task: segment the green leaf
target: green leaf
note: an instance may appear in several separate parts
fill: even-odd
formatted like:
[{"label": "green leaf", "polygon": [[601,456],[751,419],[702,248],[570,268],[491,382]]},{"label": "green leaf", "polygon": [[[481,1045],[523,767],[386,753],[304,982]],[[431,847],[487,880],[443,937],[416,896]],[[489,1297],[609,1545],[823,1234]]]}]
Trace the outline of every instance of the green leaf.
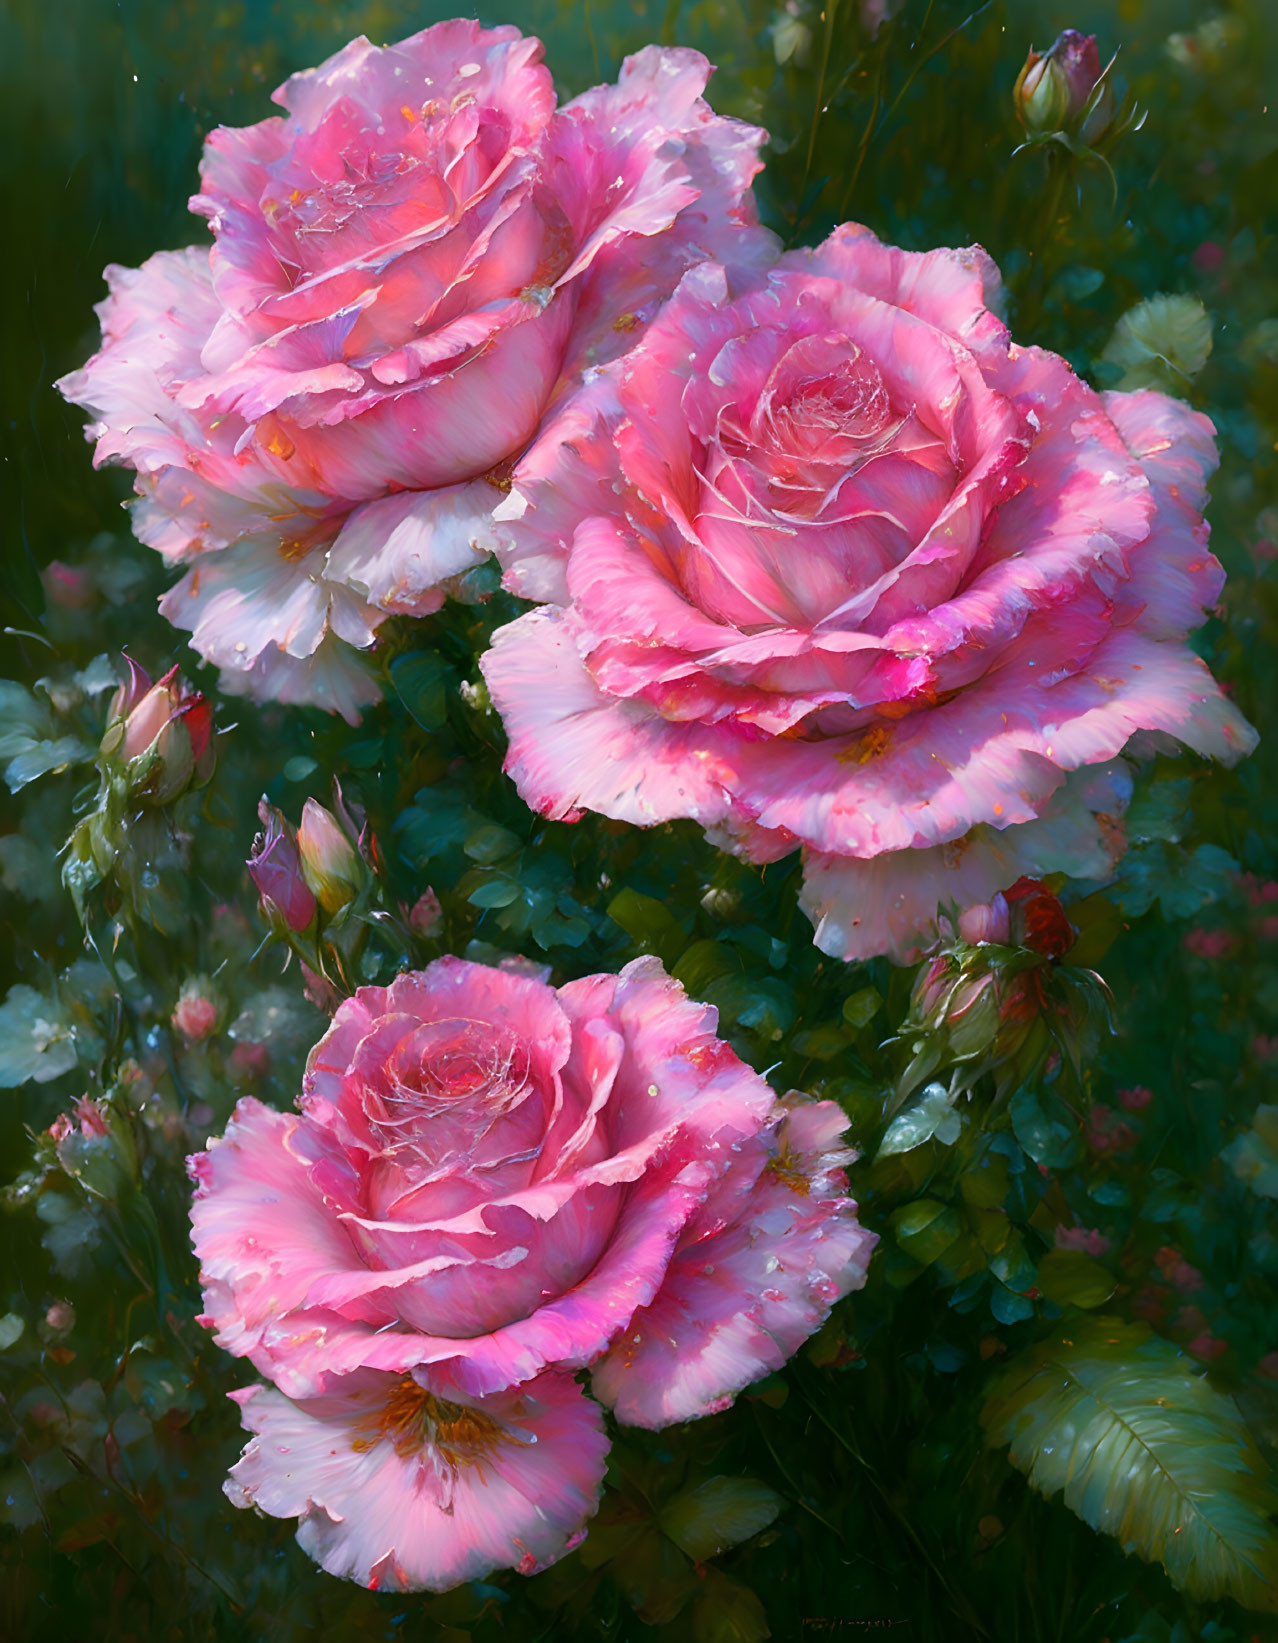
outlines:
[{"label": "green leaf", "polygon": [[863,1027],[871,1021],[882,1005],[882,997],[874,987],[865,987],[847,997],[844,1002],[842,1013],[844,1021],[855,1030]]},{"label": "green leaf", "polygon": [[61,1006],[23,983],[10,990],[0,1012],[0,1087],[11,1088],[30,1081],[41,1083],[50,1081],[75,1066],[77,1058],[73,1026]]},{"label": "green leaf", "polygon": [[959,1138],[963,1120],[953,1106],[953,1100],[943,1084],[933,1083],[926,1086],[917,1100],[893,1120],[885,1135],[877,1156],[883,1156],[907,1152],[933,1138],[945,1145],[950,1145]]},{"label": "green leaf", "polygon": [[1012,1097],[1009,1108],[1014,1134],[1033,1162],[1052,1168],[1061,1168],[1073,1162],[1079,1147],[1078,1137],[1063,1125],[1048,1118],[1033,1092],[1023,1088]]},{"label": "green leaf", "polygon": [[447,717],[447,683],[449,672],[447,665],[437,654],[428,651],[402,655],[390,664],[389,672],[392,684],[407,710],[423,729],[432,732],[442,729]]},{"label": "green leaf", "polygon": [[657,954],[667,966],[671,966],[686,944],[685,933],[663,902],[626,887],[612,898],[607,908],[608,916],[625,931],[636,945],[645,951]]},{"label": "green leaf", "polygon": [[520,885],[516,881],[504,878],[494,878],[480,884],[467,898],[470,904],[482,909],[504,908],[512,904],[521,894]]},{"label": "green leaf", "polygon": [[958,1213],[953,1207],[934,1199],[922,1198],[902,1207],[893,1213],[891,1220],[897,1243],[915,1260],[926,1265],[936,1260],[959,1236],[963,1229]]},{"label": "green leaf", "polygon": [[1278,1105],[1261,1105],[1256,1108],[1252,1126],[1222,1151],[1221,1157],[1251,1190],[1263,1197],[1278,1198]]},{"label": "green leaf", "polygon": [[1113,1295],[1117,1279],[1102,1265],[1079,1250],[1058,1249],[1051,1251],[1039,1262],[1036,1285],[1046,1299],[1058,1305],[1072,1305],[1088,1311],[1103,1304]]},{"label": "green leaf", "polygon": [[1125,1551],[1162,1564],[1175,1584],[1203,1601],[1229,1595],[1250,1608],[1278,1612],[1278,1534],[1268,1516],[1278,1505],[1264,1462],[1231,1399],[1215,1391],[1179,1350],[1143,1325],[1099,1318],[1079,1321],[1016,1359],[1000,1380],[981,1415],[991,1445],[1011,1444],[1010,1459],[1045,1496],[1063,1489],[1065,1504],[1092,1527],[1115,1536]]},{"label": "green leaf", "polygon": [[714,1477],[694,1488],[683,1490],[661,1510],[660,1519],[663,1530],[694,1562],[701,1563],[761,1531],[774,1521],[784,1505],[782,1497],[756,1478]]},{"label": "green leaf", "polygon": [[731,1579],[718,1569],[709,1569],[706,1575],[705,1586],[692,1611],[692,1635],[695,1643],[761,1643],[771,1635],[762,1603],[751,1589]]},{"label": "green leaf", "polygon": [[1034,1312],[1033,1302],[1026,1297],[1013,1291],[1000,1282],[996,1281],[991,1285],[990,1298],[991,1312],[998,1323],[1007,1326],[1024,1321],[1033,1316]]},{"label": "green leaf", "polygon": [[482,866],[490,866],[500,862],[519,852],[522,842],[512,831],[496,823],[484,823],[471,832],[464,841],[463,848],[466,855]]}]

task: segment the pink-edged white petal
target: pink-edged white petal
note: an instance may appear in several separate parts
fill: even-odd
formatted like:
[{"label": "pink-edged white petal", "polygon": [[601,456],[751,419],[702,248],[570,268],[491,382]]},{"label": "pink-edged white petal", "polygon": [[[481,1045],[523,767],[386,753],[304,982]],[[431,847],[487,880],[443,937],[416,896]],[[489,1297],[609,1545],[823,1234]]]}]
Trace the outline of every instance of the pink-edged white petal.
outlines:
[{"label": "pink-edged white petal", "polygon": [[383,692],[376,676],[358,653],[328,632],[311,655],[297,658],[272,645],[262,651],[249,669],[231,668],[222,670],[218,684],[225,695],[245,697],[261,703],[278,702],[286,705],[309,706],[342,716],[351,726],[360,723],[363,709],[380,699]]},{"label": "pink-edged white petal", "polygon": [[359,591],[370,604],[390,613],[423,616],[441,607],[445,596],[444,584],[476,567],[496,546],[491,510],[501,495],[485,480],[432,491],[407,492],[367,503],[351,511],[328,553],[325,576]]},{"label": "pink-edged white petal", "polygon": [[233,1504],[299,1520],[298,1544],[329,1573],[379,1591],[442,1591],[507,1567],[528,1575],[553,1563],[579,1542],[598,1504],[609,1445],[600,1412],[567,1375],[549,1374],[481,1401],[459,1393],[439,1398],[410,1379],[363,1373],[319,1398],[293,1401],[271,1388],[256,1386],[236,1395],[245,1425],[254,1435],[224,1486]]},{"label": "pink-edged white petal", "polygon": [[862,858],[806,851],[800,905],[812,920],[816,945],[824,952],[849,962],[887,952],[897,963],[913,963],[935,938],[937,915],[954,905],[962,909],[985,903],[1023,875],[1038,878],[1060,872],[1082,880],[1109,880],[1125,843],[1121,820],[1131,794],[1131,778],[1123,762],[1076,771],[1047,803],[1040,818],[1000,829],[980,824],[953,843]]},{"label": "pink-edged white petal", "polygon": [[203,556],[160,601],[160,610],[174,625],[190,631],[194,647],[209,661],[228,671],[249,669],[269,646],[298,659],[312,657],[328,632],[361,650],[372,645],[384,613],[370,608],[357,592],[325,575],[326,549],[322,544],[296,554],[275,538],[247,538],[220,553]]}]

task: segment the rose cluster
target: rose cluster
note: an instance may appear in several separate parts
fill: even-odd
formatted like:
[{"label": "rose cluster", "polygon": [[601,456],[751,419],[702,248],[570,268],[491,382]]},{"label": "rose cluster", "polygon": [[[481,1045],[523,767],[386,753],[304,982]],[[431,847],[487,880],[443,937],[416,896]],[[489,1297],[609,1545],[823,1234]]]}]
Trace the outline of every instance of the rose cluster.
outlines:
[{"label": "rose cluster", "polygon": [[[61,387],[94,412],[97,456],[137,470],[136,531],[186,573],[162,604],[234,690],[357,713],[376,687],[356,657],[388,613],[429,614],[492,548],[510,589],[545,606],[499,631],[484,670],[510,736],[509,770],[530,805],[557,818],[591,810],[640,824],[693,817],[716,843],[759,863],[802,850],[805,904],[822,950],[843,958],[918,953],[943,902],[981,903],[1023,874],[1107,879],[1123,849],[1130,753],[1169,740],[1231,760],[1255,738],[1184,641],[1222,586],[1201,513],[1216,451],[1208,419],[1158,392],[1096,394],[1056,355],[1014,344],[1000,318],[999,274],[980,249],[903,253],[846,224],[817,249],[781,254],[755,221],[749,190],[763,133],[713,113],[700,97],[710,67],[696,52],[650,48],[627,62],[618,80],[557,109],[537,41],[457,20],[380,50],[360,40],[276,93],[288,116],[209,136],[196,210],[210,217],[216,243],[110,271],[102,351]],[[1094,40],[1070,35],[1032,68],[1099,83]]]},{"label": "rose cluster", "polygon": [[[374,1587],[443,1589],[499,1566],[533,1572],[577,1544],[598,1501],[608,1448],[601,1403],[622,1422],[653,1429],[723,1409],[744,1386],[782,1365],[843,1295],[862,1285],[875,1236],[861,1227],[845,1189],[842,1109],[794,1095],[781,1099],[717,1037],[715,1011],[690,1001],[653,958],[561,986],[450,958],[344,1001],[309,1060],[299,1112],[287,1115],[245,1098],[222,1137],[190,1161],[197,1187],[192,1215],[209,1325],[224,1348],[247,1358],[274,1383],[235,1394],[253,1438],[226,1487],[235,1503],[301,1519],[299,1541],[328,1571]],[[591,1398],[573,1378],[589,1366]]]},{"label": "rose cluster", "polygon": [[[1223,583],[1202,515],[1217,450],[1208,419],[1157,391],[1097,394],[1059,357],[1010,339],[996,269],[980,248],[905,253],[846,223],[816,249],[785,252],[758,226],[750,193],[763,134],[704,103],[709,64],[695,51],[647,48],[606,84],[558,108],[537,40],[459,19],[380,49],[361,39],[275,93],[284,115],[207,138],[197,210],[214,242],[109,271],[101,351],[60,387],[91,413],[97,460],[135,471],[134,530],[183,574],[161,605],[236,692],[358,715],[377,687],[361,659],[388,615],[423,616],[481,589],[472,572],[493,552],[507,588],[537,606],[498,631],[482,667],[509,736],[508,771],[533,809],[569,821],[588,811],[643,826],[689,817],[719,846],[761,864],[798,851],[817,945],[839,959],[916,955],[934,935],[939,906],[986,921],[968,946],[1023,947],[1043,969],[1073,937],[1043,878],[1108,879],[1122,850],[1133,757],[1174,744],[1233,760],[1255,737],[1186,643]],[[310,1059],[298,1113],[242,1102],[223,1139],[191,1162],[208,1325],[270,1380],[237,1395],[253,1439],[233,1473],[232,1498],[301,1521],[299,1540],[330,1571],[376,1586],[441,1589],[496,1567],[541,1568],[576,1543],[598,1499],[608,1446],[602,1414],[649,1428],[710,1413],[788,1357],[864,1274],[872,1243],[844,1192],[840,1109],[774,1092],[716,1036],[714,1011],[688,1001],[654,959],[563,985],[450,959],[348,998]],[[297,836],[270,812],[251,868],[277,931],[299,936],[341,919],[371,881],[355,822],[310,806]],[[166,678],[114,727],[135,786],[202,775],[208,717]],[[1084,136],[1112,111],[1093,42],[1071,35],[1026,66],[1017,107],[1031,129]],[[932,973],[952,1028],[961,1002],[949,967]]]}]

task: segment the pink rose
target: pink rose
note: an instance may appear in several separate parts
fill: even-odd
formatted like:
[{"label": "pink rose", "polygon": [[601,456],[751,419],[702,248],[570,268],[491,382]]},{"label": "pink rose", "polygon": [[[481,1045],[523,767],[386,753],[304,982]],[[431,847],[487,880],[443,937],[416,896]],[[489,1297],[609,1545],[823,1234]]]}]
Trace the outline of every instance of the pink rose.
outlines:
[{"label": "pink rose", "polygon": [[[530,1570],[560,1554],[592,1509],[604,1466],[599,1416],[570,1373],[591,1365],[593,1393],[623,1421],[653,1428],[723,1409],[744,1386],[783,1364],[844,1294],[862,1285],[875,1236],[861,1227],[845,1191],[844,1115],[834,1103],[776,1096],[715,1034],[715,1011],[690,1001],[653,958],[555,989],[536,979],[447,957],[345,1001],[309,1059],[299,1115],[241,1100],[223,1138],[189,1160],[196,1187],[192,1217],[209,1325],[224,1348],[250,1358],[280,1389],[246,1394],[246,1422],[259,1436],[235,1471],[241,1503],[304,1519],[298,1538],[333,1572],[372,1582],[385,1556],[397,1584],[441,1587],[505,1563]],[[490,1489],[476,1492],[468,1461],[491,1456]],[[471,1540],[462,1531],[473,1511],[483,1527]]]},{"label": "pink rose", "polygon": [[[249,1098],[240,1103],[223,1139],[190,1161],[197,1187],[192,1215],[210,1323],[224,1347],[250,1358],[289,1394],[309,1395],[354,1369],[436,1370],[468,1397],[505,1389],[550,1368],[596,1363],[651,1305],[692,1309],[676,1336],[682,1371],[672,1387],[648,1372],[670,1342],[618,1346],[607,1370],[612,1397],[656,1425],[706,1412],[785,1359],[821,1321],[835,1298],[862,1283],[872,1236],[861,1229],[843,1189],[840,1108],[777,1097],[715,1034],[715,1011],[690,1001],[653,959],[561,986],[446,957],[383,988],[365,987],[344,1003],[309,1059],[300,1114],[280,1114]],[[725,1354],[722,1330],[748,1333],[750,1346]],[[733,1317],[721,1320],[710,1302],[727,1284]]]},{"label": "pink rose", "polygon": [[287,115],[209,135],[194,210],[209,219],[216,244],[154,255],[141,269],[108,268],[102,351],[59,386],[94,415],[95,462],[120,462],[137,470],[136,533],[186,573],[161,608],[226,675],[226,688],[262,698],[315,702],[354,718],[377,692],[347,647],[368,648],[387,613],[427,614],[442,604],[442,585],[473,567],[490,547],[490,513],[505,487],[501,469],[527,445],[558,385],[621,350],[691,263],[745,240],[764,249],[748,192],[763,132],[714,114],[700,97],[711,67],[697,52],[649,48],[625,62],[617,85],[597,87],[558,111],[539,41],[456,19],[382,49],[358,38],[318,69],[294,75],[274,94]]},{"label": "pink rose", "polygon": [[1055,355],[1014,345],[996,315],[998,274],[981,250],[902,253],[847,225],[816,250],[787,253],[768,274],[696,267],[637,345],[561,406],[517,467],[502,518],[506,585],[546,605],[498,631],[483,671],[511,739],[507,765],[527,803],[548,816],[572,819],[587,809],[642,825],[691,816],[721,845],[759,863],[804,850],[804,903],[822,950],[845,958],[918,953],[940,904],[982,903],[1022,875],[1108,878],[1124,843],[1120,821],[1131,779],[1119,756],[1139,732],[1166,732],[1198,751],[1233,760],[1254,745],[1254,734],[1183,641],[1222,587],[1200,512],[1215,451],[1207,419],[1157,392],[1095,394]]}]

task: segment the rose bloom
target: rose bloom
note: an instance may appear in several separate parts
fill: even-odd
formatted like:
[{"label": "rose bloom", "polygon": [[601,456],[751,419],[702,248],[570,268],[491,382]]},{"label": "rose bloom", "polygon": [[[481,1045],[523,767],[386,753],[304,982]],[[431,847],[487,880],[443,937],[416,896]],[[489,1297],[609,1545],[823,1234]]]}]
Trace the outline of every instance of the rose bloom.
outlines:
[{"label": "rose bloom", "polygon": [[630,354],[605,368],[556,411],[515,472],[502,517],[506,585],[545,606],[498,631],[483,670],[510,737],[507,766],[528,803],[547,816],[573,819],[586,809],[642,825],[690,816],[719,844],[759,863],[803,849],[804,903],[823,951],[845,958],[917,955],[940,905],[981,903],[1022,875],[1111,876],[1131,777],[1120,753],[1170,738],[1230,760],[1251,748],[1255,736],[1184,642],[1222,587],[1200,512],[1216,453],[1208,419],[1156,392],[1096,394],[1056,355],[1014,345],[997,316],[998,273],[980,249],[904,253],[847,224],[816,250],[787,253],[767,274],[708,265],[693,270]]},{"label": "rose bloom", "polygon": [[428,614],[442,604],[442,584],[474,567],[490,547],[490,510],[502,497],[503,466],[525,446],[559,384],[622,349],[691,263],[744,239],[766,251],[748,192],[763,132],[714,114],[700,97],[711,68],[698,52],[649,48],[624,63],[617,85],[596,87],[558,111],[540,41],[456,19],[381,49],[360,37],[317,69],[294,75],[274,94],[286,115],[209,135],[193,210],[209,219],[216,243],[156,255],[139,269],[108,267],[102,351],[59,384],[65,396],[91,411],[96,463],[119,462],[136,470],[135,532],[185,573],[160,607],[224,673],[225,688],[261,698],[315,702],[355,719],[376,688],[347,647],[368,648],[387,613]]},{"label": "rose bloom", "polygon": [[874,1236],[861,1227],[845,1189],[842,1109],[794,1095],[781,1099],[717,1037],[715,1011],[689,1000],[654,958],[554,988],[535,978],[447,957],[345,1001],[309,1060],[298,1114],[242,1099],[222,1139],[194,1158],[193,1240],[201,1262],[207,1323],[223,1347],[250,1358],[279,1388],[250,1395],[245,1418],[259,1436],[235,1471],[244,1498],[278,1515],[304,1515],[301,1542],[332,1571],[366,1581],[401,1566],[400,1585],[443,1586],[499,1564],[533,1569],[561,1552],[593,1507],[604,1464],[597,1412],[570,1372],[590,1365],[592,1393],[624,1422],[654,1428],[723,1409],[743,1387],[784,1363],[846,1293],[863,1285]]}]

